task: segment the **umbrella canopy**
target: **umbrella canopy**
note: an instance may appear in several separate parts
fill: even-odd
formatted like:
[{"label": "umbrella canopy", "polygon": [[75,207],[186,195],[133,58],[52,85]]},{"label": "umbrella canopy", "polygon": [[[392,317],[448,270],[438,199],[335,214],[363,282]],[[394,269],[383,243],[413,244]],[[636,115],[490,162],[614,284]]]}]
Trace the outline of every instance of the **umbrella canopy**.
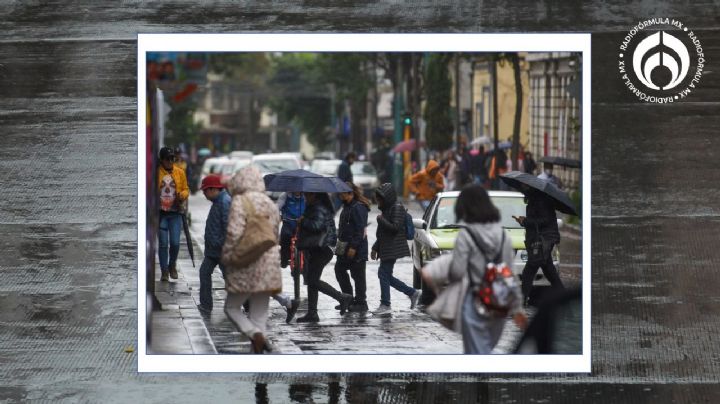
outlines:
[{"label": "umbrella canopy", "polygon": [[471,146],[474,146],[488,144],[494,143],[493,142],[489,137],[485,136],[482,136],[472,140],[470,143]]},{"label": "umbrella canopy", "polygon": [[323,192],[327,193],[350,192],[351,188],[337,177],[326,177],[301,169],[296,169],[273,174],[269,174],[264,177],[265,186],[267,191],[276,192]]},{"label": "umbrella canopy", "polygon": [[417,142],[416,139],[409,139],[399,143],[394,147],[392,151],[396,153],[408,152],[413,151],[418,147],[418,143],[421,146],[425,144],[422,142]]},{"label": "umbrella canopy", "polygon": [[581,163],[579,160],[560,157],[544,156],[539,159],[540,162],[550,163],[554,165],[569,167],[576,168],[581,168]]},{"label": "umbrella canopy", "polygon": [[512,171],[499,176],[503,181],[514,188],[521,190],[521,185],[523,184],[528,186],[543,193],[554,201],[555,209],[561,212],[577,216],[577,212],[573,203],[570,199],[567,194],[548,181],[539,178],[529,174],[517,171]]}]

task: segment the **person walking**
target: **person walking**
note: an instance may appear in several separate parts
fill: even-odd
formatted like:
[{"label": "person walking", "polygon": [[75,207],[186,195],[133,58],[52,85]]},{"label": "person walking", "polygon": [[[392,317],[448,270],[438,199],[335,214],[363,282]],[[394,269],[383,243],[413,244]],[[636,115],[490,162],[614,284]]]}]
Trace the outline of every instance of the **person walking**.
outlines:
[{"label": "person walking", "polygon": [[202,179],[201,188],[204,195],[212,204],[206,221],[204,238],[205,242],[204,257],[199,271],[200,289],[200,303],[197,307],[203,314],[209,314],[213,309],[212,286],[212,274],[216,266],[220,267],[223,277],[225,277],[225,269],[220,259],[227,231],[229,213],[232,199],[220,181],[220,176],[215,173]]},{"label": "person walking", "polygon": [[299,220],[300,232],[298,238],[298,248],[305,251],[306,268],[304,268],[303,275],[307,287],[308,301],[308,310],[305,315],[297,319],[297,322],[319,322],[317,308],[319,291],[337,300],[340,304],[341,315],[345,313],[353,301],[353,296],[339,291],[320,279],[325,266],[329,263],[333,255],[333,250],[329,247],[335,245],[337,240],[332,203],[326,193],[305,193],[306,208],[304,214]]},{"label": "person walking", "polygon": [[[553,247],[560,243],[560,235],[557,222],[557,218],[553,201],[543,193],[523,184],[519,190],[525,195],[526,204],[526,216],[512,216],[519,224],[525,228],[525,242],[528,252],[528,259],[521,275],[523,300],[527,304],[537,270],[542,269],[544,275],[554,289],[565,289],[554,265],[552,257]],[[536,242],[540,242],[537,255],[531,253],[531,245]]]},{"label": "person walking", "polygon": [[372,313],[377,314],[383,314],[391,311],[390,286],[408,296],[411,310],[415,308],[420,297],[420,291],[409,286],[393,276],[393,270],[396,260],[410,255],[406,237],[406,210],[398,199],[392,184],[384,183],[376,190],[375,194],[381,214],[377,216],[378,225],[376,234],[377,238],[375,243],[372,247],[371,258],[375,260],[380,259],[380,265],[378,271],[378,276],[380,283],[381,295],[380,306]]},{"label": "person walking", "polygon": [[341,163],[338,168],[338,177],[344,182],[348,182],[353,183],[353,176],[352,172],[351,167],[357,158],[355,152],[348,152],[345,157]]},{"label": "person walking", "polygon": [[158,252],[161,271],[161,281],[169,281],[168,276],[173,279],[178,279],[176,264],[180,246],[180,236],[182,225],[182,208],[186,203],[189,196],[189,189],[184,171],[174,165],[174,151],[168,147],[162,147],[159,152],[158,180],[160,199],[159,229],[158,236],[159,241]]},{"label": "person walking", "polygon": [[523,168],[524,172],[533,175],[534,175],[536,167],[537,169],[537,164],[533,158],[532,153],[528,151],[527,150],[524,154],[524,161]]},{"label": "person walking", "polygon": [[[514,257],[511,238],[500,224],[500,213],[491,201],[483,186],[476,184],[463,188],[456,203],[455,210],[458,223],[462,227],[458,235],[451,257],[444,258],[449,262],[444,265],[437,265],[440,261],[427,265],[421,272],[424,281],[437,292],[438,296],[435,303],[428,308],[428,313],[449,312],[454,313],[454,317],[451,321],[453,330],[462,334],[464,354],[490,354],[500,338],[508,317],[490,311],[484,306],[476,304],[473,289],[469,286],[480,284],[488,264],[486,257],[500,257],[502,262],[511,264]],[[513,319],[521,328],[525,328],[527,320],[522,308],[520,292],[516,290],[517,295],[509,312]],[[445,291],[440,291],[439,286],[447,284]]]},{"label": "person walking", "polygon": [[413,175],[409,180],[409,191],[416,194],[416,198],[421,206],[423,210],[427,209],[431,201],[438,192],[442,192],[445,187],[442,175],[438,163],[434,160],[430,160],[427,164],[426,168]]},{"label": "person walking", "polygon": [[349,192],[339,193],[340,198],[343,202],[343,208],[340,215],[338,233],[338,242],[336,250],[337,259],[335,267],[336,278],[343,293],[353,295],[353,288],[350,281],[349,270],[355,285],[355,290],[353,303],[349,308],[349,312],[364,312],[368,311],[366,296],[366,263],[368,259],[367,223],[370,201],[364,197],[361,189],[348,181],[348,185],[353,189]]},{"label": "person walking", "polygon": [[[278,207],[280,211],[282,220],[282,225],[280,233],[280,238],[281,268],[287,268],[290,262],[292,237],[296,234],[298,219],[302,216],[305,209],[305,201],[302,192],[289,192],[281,195],[278,201]],[[287,312],[286,319],[286,323],[290,323],[294,317],[299,307],[299,285],[295,285],[295,289],[298,294],[295,299],[287,298],[283,295],[273,295],[273,298],[286,308]],[[298,282],[298,277],[293,275],[294,282]],[[297,267],[295,271],[300,270]]]},{"label": "person walking", "polygon": [[441,166],[441,172],[446,180],[447,180],[445,188],[449,191],[453,191],[456,189],[457,185],[458,174],[459,168],[457,159],[453,150],[447,150],[446,158]]},{"label": "person walking", "polygon": [[[282,279],[280,269],[280,257],[279,246],[275,245],[263,253],[257,261],[244,267],[226,265],[225,276],[227,295],[224,309],[227,316],[240,331],[252,340],[252,353],[260,353],[273,351],[265,336],[268,313],[269,299],[271,295],[279,293],[282,288]],[[265,193],[265,187],[261,173],[256,166],[251,165],[245,167],[236,173],[226,185],[232,197],[226,239],[222,254],[225,263],[233,262],[233,253],[237,252],[245,234],[251,234],[255,229],[246,226],[250,212],[246,211],[246,206],[252,206],[256,215],[266,217],[272,229],[277,229],[280,223],[280,214],[275,204]],[[243,313],[243,304],[249,300],[249,309],[247,313]]]}]

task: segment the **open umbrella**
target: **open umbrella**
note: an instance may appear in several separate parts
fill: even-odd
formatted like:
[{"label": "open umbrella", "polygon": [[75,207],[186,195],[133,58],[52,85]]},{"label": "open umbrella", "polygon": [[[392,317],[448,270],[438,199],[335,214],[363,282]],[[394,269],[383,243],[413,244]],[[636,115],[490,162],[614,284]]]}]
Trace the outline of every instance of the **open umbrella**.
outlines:
[{"label": "open umbrella", "polygon": [[416,150],[418,145],[423,146],[425,142],[417,142],[416,139],[410,139],[400,142],[396,146],[391,150],[396,153],[409,152]]},{"label": "open umbrella", "polygon": [[561,157],[544,156],[539,159],[540,162],[550,163],[554,165],[562,166],[566,167],[579,168],[581,167],[581,163],[579,160]]},{"label": "open umbrella", "polygon": [[187,217],[186,213],[181,215],[182,216],[183,228],[187,244],[188,250],[191,260],[193,267],[195,267],[194,258],[194,250],[191,237],[190,235]]},{"label": "open umbrella", "polygon": [[267,191],[276,192],[322,192],[329,193],[350,192],[351,188],[337,177],[327,177],[301,169],[296,169],[273,174],[269,174],[264,177],[265,186]]},{"label": "open umbrella", "polygon": [[521,190],[521,185],[526,185],[543,193],[554,201],[555,209],[564,213],[577,216],[577,212],[573,203],[570,199],[567,194],[548,181],[539,178],[529,174],[517,171],[512,171],[499,176],[503,181],[514,188]]},{"label": "open umbrella", "polygon": [[476,146],[481,145],[490,144],[493,142],[489,137],[485,136],[481,136],[472,140],[470,143],[471,146]]}]

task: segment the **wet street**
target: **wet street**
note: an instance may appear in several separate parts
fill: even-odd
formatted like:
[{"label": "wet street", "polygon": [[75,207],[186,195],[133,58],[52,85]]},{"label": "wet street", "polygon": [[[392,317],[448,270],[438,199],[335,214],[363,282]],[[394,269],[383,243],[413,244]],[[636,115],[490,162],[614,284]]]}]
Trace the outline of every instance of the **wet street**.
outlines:
[{"label": "wet street", "polygon": [[[0,81],[3,90],[0,99],[0,252],[0,402],[115,402],[400,403],[608,403],[720,403],[720,329],[719,224],[720,102],[718,6],[716,2],[571,2],[541,1],[531,5],[508,2],[455,2],[417,1],[409,9],[396,2],[271,2],[238,6],[236,2],[190,3],[173,0],[161,3],[41,2],[1,2]],[[138,243],[138,213],[138,179],[137,37],[137,32],[252,32],[592,32],[592,138],[582,144],[591,150],[592,198],[592,297],[592,374],[471,374],[138,374]],[[708,61],[706,73],[688,100],[668,105],[640,104],[617,76],[617,47],[634,23],[657,15],[683,19],[702,39]],[[213,314],[210,329],[220,351],[240,353],[244,345],[226,327],[224,335],[212,326],[216,318],[220,327],[225,316]],[[323,344],[288,334],[286,348],[312,350]],[[393,295],[397,311],[392,318],[422,318],[406,309],[402,296]],[[299,328],[282,324],[282,309],[272,302],[277,333]],[[323,313],[323,324],[342,324],[330,311]],[[182,305],[192,307],[192,294],[180,295]],[[222,300],[221,284],[215,298]],[[207,328],[203,320],[195,330]]]},{"label": "wet street", "polygon": [[[318,308],[321,320],[318,324],[285,324],[285,310],[273,299],[270,303],[270,314],[268,334],[281,353],[422,354],[462,354],[462,343],[461,336],[441,326],[420,309],[410,310],[407,296],[391,288],[392,314],[379,316],[369,313],[348,313],[342,317],[334,307],[338,302],[320,293]],[[248,340],[241,335],[227,318],[222,309],[225,297],[224,284],[218,268],[213,276],[214,310],[210,316],[204,317],[204,322],[218,353],[246,353],[250,350]],[[563,231],[564,240],[561,244],[563,261],[561,268],[562,279],[568,287],[578,286],[580,281],[580,241],[578,233]],[[192,236],[199,245],[203,245],[204,226],[211,204],[200,192],[190,197],[189,205],[192,218]],[[377,275],[379,260],[367,262],[366,272],[368,301],[371,311],[379,305],[380,290]],[[508,321],[495,353],[512,352],[522,334],[512,321]],[[199,302],[197,268],[193,269],[187,260],[182,260],[180,272],[185,276],[177,282],[187,282],[195,302]],[[412,260],[408,257],[397,261],[394,272],[397,278],[412,286]],[[368,236],[369,246],[374,243],[377,226],[376,216],[380,213],[374,204],[369,216]],[[335,257],[324,269],[322,279],[338,289],[334,271]],[[293,282],[288,269],[283,269],[283,290],[292,296]],[[422,217],[422,212],[416,203],[408,203],[409,211],[413,217]],[[300,291],[303,299],[298,316],[306,309],[306,286]],[[171,286],[158,280],[156,290],[166,289]],[[528,312],[531,317],[536,309],[530,306]]]}]

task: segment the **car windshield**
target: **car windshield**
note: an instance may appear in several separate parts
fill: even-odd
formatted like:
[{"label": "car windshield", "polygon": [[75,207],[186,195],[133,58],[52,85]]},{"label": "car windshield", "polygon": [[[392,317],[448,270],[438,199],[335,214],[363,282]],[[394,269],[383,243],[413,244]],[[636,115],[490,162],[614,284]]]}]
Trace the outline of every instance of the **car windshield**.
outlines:
[{"label": "car windshield", "polygon": [[289,170],[294,170],[299,168],[297,161],[292,159],[271,159],[265,160],[259,159],[252,162],[257,165],[263,173],[276,173]]},{"label": "car windshield", "polygon": [[355,162],[351,167],[351,171],[353,175],[359,175],[357,176],[366,175],[374,176],[377,174],[375,168],[371,164],[367,163],[361,163]]},{"label": "car windshield", "polygon": [[[501,226],[508,228],[522,228],[511,216],[525,216],[526,206],[522,196],[492,196],[491,199],[494,205],[499,209],[501,217]],[[457,222],[455,215],[455,205],[458,197],[444,197],[438,202],[435,215],[433,219],[430,227],[433,228],[453,227]]]}]

